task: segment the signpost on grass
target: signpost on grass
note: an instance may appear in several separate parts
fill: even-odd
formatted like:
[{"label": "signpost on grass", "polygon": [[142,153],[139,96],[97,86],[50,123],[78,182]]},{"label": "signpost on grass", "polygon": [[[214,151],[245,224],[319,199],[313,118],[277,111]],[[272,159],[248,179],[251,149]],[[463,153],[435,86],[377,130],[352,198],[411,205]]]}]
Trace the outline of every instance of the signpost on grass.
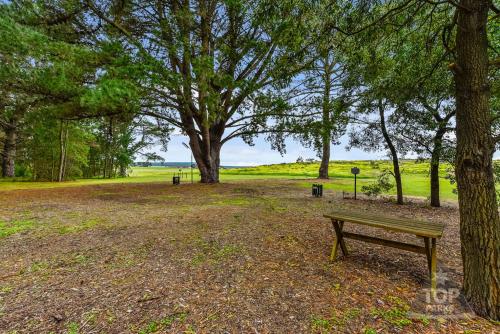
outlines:
[{"label": "signpost on grass", "polygon": [[357,186],[356,188],[357,178],[357,174],[361,173],[360,172],[360,169],[358,167],[355,167],[351,168],[351,173],[354,174],[354,198],[356,201]]}]

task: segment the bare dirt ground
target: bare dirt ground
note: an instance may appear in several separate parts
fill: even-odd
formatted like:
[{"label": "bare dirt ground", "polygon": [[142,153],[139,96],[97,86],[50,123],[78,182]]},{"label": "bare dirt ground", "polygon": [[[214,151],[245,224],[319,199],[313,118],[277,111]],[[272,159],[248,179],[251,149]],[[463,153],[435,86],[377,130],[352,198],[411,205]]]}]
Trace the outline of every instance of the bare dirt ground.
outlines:
[{"label": "bare dirt ground", "polygon": [[[441,289],[461,288],[461,263],[458,230],[458,214],[455,208],[432,209],[421,204],[398,206],[390,202],[344,200],[337,194],[326,192],[323,198],[312,198],[308,189],[297,186],[296,181],[247,181],[214,185],[120,184],[40,190],[0,191],[0,222],[12,231],[0,238],[0,333],[326,333],[494,333],[498,326],[483,319],[465,314],[468,308],[455,297],[443,303],[456,317],[432,317],[426,309],[425,290],[429,286],[425,256],[348,240],[351,254],[332,263],[328,259],[332,243],[331,223],[321,216],[332,208],[342,208],[437,221],[446,224],[444,237],[438,242],[438,261],[442,276]],[[346,229],[374,233],[366,228],[346,225]],[[404,235],[401,240],[417,242]],[[400,238],[387,232],[386,237]]]}]

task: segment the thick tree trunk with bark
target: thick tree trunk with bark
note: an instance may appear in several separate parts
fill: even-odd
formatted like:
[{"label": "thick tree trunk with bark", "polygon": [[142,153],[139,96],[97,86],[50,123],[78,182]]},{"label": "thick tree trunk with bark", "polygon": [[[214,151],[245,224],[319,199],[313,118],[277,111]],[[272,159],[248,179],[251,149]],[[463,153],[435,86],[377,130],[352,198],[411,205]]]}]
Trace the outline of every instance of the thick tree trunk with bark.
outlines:
[{"label": "thick tree trunk with bark", "polygon": [[17,134],[17,119],[13,118],[9,124],[4,128],[5,135],[4,144],[2,155],[2,177],[15,177],[15,158],[16,154]]},{"label": "thick tree trunk with bark", "polygon": [[204,136],[200,136],[194,128],[194,127],[188,124],[189,131],[188,132],[190,147],[200,173],[201,179],[201,183],[219,183],[220,153],[222,146],[222,136],[224,132],[225,125],[223,122],[219,122],[208,127],[208,128]]},{"label": "thick tree trunk with bark", "polygon": [[330,126],[330,100],[331,80],[330,65],[326,60],[325,64],[324,83],[324,87],[322,113],[322,122],[323,126],[322,133],[322,158],[320,167],[319,172],[319,179],[329,179],[329,170],[328,170],[330,158],[331,139]]},{"label": "thick tree trunk with bark", "polygon": [[432,152],[431,156],[430,167],[430,178],[431,198],[430,203],[432,207],[440,207],[440,195],[439,172],[440,161],[442,149],[442,144],[444,133],[444,131],[438,130],[434,139],[434,143]]},{"label": "thick tree trunk with bark", "polygon": [[[193,156],[197,164],[198,168],[200,172],[201,179],[201,183],[219,183],[220,152],[220,148],[221,146],[219,142],[219,148],[216,146],[212,146],[210,152],[204,151],[193,151]],[[211,157],[208,161],[203,157],[208,155]]]},{"label": "thick tree trunk with bark", "polygon": [[329,177],[329,170],[330,152],[330,148],[331,144],[330,143],[330,139],[323,141],[322,150],[322,158],[319,170],[319,178],[322,179],[328,179]]},{"label": "thick tree trunk with bark", "polygon": [[455,77],[456,95],[456,115],[457,141],[456,174],[459,200],[461,245],[464,273],[463,285],[465,296],[472,308],[479,314],[500,321],[500,224],[493,173],[492,161],[495,145],[491,132],[491,116],[489,108],[488,55],[488,45],[486,28],[491,0],[461,0],[459,4],[456,41],[456,64],[452,65]]},{"label": "thick tree trunk with bark", "polygon": [[430,205],[433,207],[440,207],[440,196],[439,173],[439,157],[438,157],[433,154],[431,158],[430,175],[430,189],[431,187]]},{"label": "thick tree trunk with bark", "polygon": [[378,109],[379,107],[380,125],[381,131],[385,141],[389,149],[392,158],[393,166],[393,175],[396,183],[397,195],[397,204],[404,204],[403,197],[402,182],[398,156],[397,151],[391,139],[386,127],[385,120],[384,106],[381,99],[379,101]]}]

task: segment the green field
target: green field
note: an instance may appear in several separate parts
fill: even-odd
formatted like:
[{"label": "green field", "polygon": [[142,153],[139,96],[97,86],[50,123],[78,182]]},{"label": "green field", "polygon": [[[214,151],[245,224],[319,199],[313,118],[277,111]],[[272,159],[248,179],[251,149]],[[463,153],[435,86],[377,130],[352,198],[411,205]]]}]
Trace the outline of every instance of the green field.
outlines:
[{"label": "green field", "polygon": [[[353,190],[353,176],[350,172],[352,167],[358,167],[361,171],[357,178],[358,192],[364,184],[365,185],[375,182],[378,176],[386,169],[392,169],[392,164],[388,161],[331,161],[329,167],[330,180],[323,186],[327,189],[352,192]],[[314,178],[318,175],[319,163],[294,163],[290,164],[285,164],[258,166],[256,167],[225,170],[222,175],[226,177],[247,177],[252,176],[259,177],[305,178]],[[430,192],[429,175],[429,164],[426,162],[418,162],[414,160],[403,160],[401,164],[403,183],[403,188],[405,196],[409,196],[428,197]],[[454,186],[445,178],[451,165],[442,164],[440,170],[441,179],[440,182],[442,199],[451,200],[457,200],[457,195],[453,192]],[[303,187],[310,187],[311,182],[302,182]],[[389,193],[394,194],[395,188]]]},{"label": "green field", "polygon": [[[82,179],[60,183],[52,182],[32,182],[24,180],[16,180],[6,179],[0,180],[0,190],[33,189],[113,183],[155,182],[170,181],[174,173],[178,173],[179,169],[160,167],[133,167],[128,178],[104,179]],[[261,179],[301,179],[309,181],[299,182],[300,186],[309,187],[312,182],[307,179],[313,179],[317,176],[319,163],[291,163],[259,166],[255,167],[227,169],[221,169],[221,181]],[[349,170],[356,165],[362,171],[358,177],[358,191],[365,185],[375,182],[378,175],[385,169],[391,169],[390,161],[331,161],[330,166],[330,180],[326,182],[325,188],[340,191],[353,191],[353,177]],[[402,164],[403,185],[405,196],[429,197],[429,166],[427,162],[417,162],[413,160],[404,160]],[[442,164],[441,169],[441,195],[444,200],[456,200],[456,195],[452,191],[454,186],[445,178],[449,165]],[[182,169],[183,175],[182,182],[190,182],[190,169]],[[194,180],[199,181],[198,171],[194,169]]]}]

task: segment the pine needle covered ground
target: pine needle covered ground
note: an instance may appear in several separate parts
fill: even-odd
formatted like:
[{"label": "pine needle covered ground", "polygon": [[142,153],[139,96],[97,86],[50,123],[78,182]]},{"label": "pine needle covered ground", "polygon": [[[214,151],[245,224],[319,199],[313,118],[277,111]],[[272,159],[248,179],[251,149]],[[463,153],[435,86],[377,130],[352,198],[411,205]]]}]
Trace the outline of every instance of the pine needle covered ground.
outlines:
[{"label": "pine needle covered ground", "polygon": [[[78,187],[0,191],[0,333],[273,333],[493,333],[495,325],[481,318],[436,318],[411,316],[425,310],[425,289],[429,285],[425,257],[349,240],[350,255],[333,263],[328,258],[332,243],[331,224],[321,216],[333,207],[438,221],[446,224],[444,236],[438,244],[438,268],[444,274],[446,286],[459,288],[462,277],[457,209],[450,207],[434,209],[417,203],[401,206],[382,200],[345,200],[332,190],[326,190],[323,198],[312,198],[304,180],[242,180],[213,185],[156,183],[103,184]],[[416,242],[409,235],[402,240]],[[458,310],[465,306],[452,304]],[[384,237],[399,238],[388,234]]]}]

